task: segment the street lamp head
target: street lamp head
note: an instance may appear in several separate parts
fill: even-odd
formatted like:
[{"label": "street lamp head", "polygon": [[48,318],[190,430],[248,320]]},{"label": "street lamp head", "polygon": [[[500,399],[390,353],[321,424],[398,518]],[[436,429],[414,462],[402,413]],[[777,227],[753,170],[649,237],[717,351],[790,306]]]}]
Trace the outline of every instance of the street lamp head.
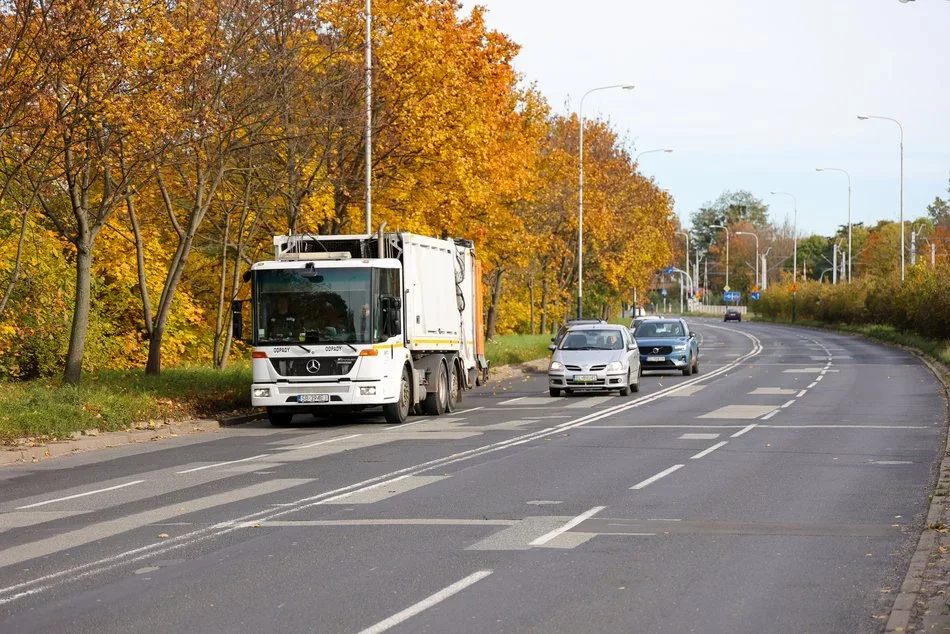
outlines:
[{"label": "street lamp head", "polygon": [[621,89],[626,90],[631,90],[635,88],[635,86],[633,85],[623,85],[622,84]]},{"label": "street lamp head", "polygon": [[824,171],[825,168],[815,168],[816,171],[820,172]]},{"label": "street lamp head", "polygon": [[867,116],[861,115],[857,115],[857,118],[860,120],[866,120],[870,118]]},{"label": "street lamp head", "polygon": [[662,151],[666,153],[672,153],[673,151],[673,149],[663,149]]}]

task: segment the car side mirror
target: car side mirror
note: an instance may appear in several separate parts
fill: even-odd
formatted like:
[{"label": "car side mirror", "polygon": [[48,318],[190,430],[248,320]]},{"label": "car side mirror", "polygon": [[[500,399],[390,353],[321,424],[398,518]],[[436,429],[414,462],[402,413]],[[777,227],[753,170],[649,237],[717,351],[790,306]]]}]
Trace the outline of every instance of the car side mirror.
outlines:
[{"label": "car side mirror", "polygon": [[694,332],[690,332],[689,337],[691,339],[695,337],[695,333]]},{"label": "car side mirror", "polygon": [[629,343],[627,347],[628,350],[631,351],[636,350],[638,347],[636,343]]},{"label": "car side mirror", "polygon": [[[548,346],[548,350],[553,352],[556,348],[556,347],[553,343],[549,345]],[[553,342],[553,339],[552,340]]]},{"label": "car side mirror", "polygon": [[232,320],[232,338],[239,341],[243,341],[243,319],[242,314],[243,300],[233,300],[231,304]]}]

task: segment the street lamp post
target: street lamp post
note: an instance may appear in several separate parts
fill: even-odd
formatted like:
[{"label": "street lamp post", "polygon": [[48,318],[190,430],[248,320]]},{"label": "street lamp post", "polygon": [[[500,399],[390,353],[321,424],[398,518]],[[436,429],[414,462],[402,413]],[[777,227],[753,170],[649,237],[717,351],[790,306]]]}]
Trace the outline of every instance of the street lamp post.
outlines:
[{"label": "street lamp post", "polygon": [[890,117],[871,115],[858,115],[859,120],[875,119],[880,120],[889,121],[897,125],[900,131],[900,239],[901,243],[900,260],[901,280],[904,281],[905,277],[905,234],[903,204],[904,197],[903,193],[904,185],[904,153],[903,149],[904,145],[904,132],[901,123],[896,119]]},{"label": "street lamp post", "polygon": [[637,154],[634,160],[634,163],[639,163],[640,157],[646,154],[653,153],[663,152],[664,153],[672,153],[674,149],[664,148],[654,149],[643,151]]},{"label": "street lamp post", "polygon": [[689,259],[689,232],[678,231],[676,235],[681,235],[685,237],[686,246],[685,261],[685,272],[687,277],[689,277],[690,264]]},{"label": "street lamp post", "polygon": [[371,39],[372,29],[372,0],[366,0],[366,6],[365,27],[366,31],[365,40],[365,161],[365,217],[366,233],[371,235],[372,231],[371,219],[372,213],[372,43]]},{"label": "street lamp post", "polygon": [[726,264],[725,279],[724,290],[728,291],[729,283],[729,231],[727,226],[715,224],[711,224],[709,227],[721,228],[725,230],[726,234]]},{"label": "street lamp post", "polygon": [[846,169],[829,167],[827,168],[816,168],[816,171],[832,171],[844,173],[847,177],[848,181],[848,245],[847,268],[847,282],[850,284],[852,280],[852,195],[852,186],[850,174]]},{"label": "street lamp post", "polygon": [[771,191],[771,195],[783,195],[790,196],[793,200],[794,209],[793,224],[793,283],[797,282],[797,198],[792,194],[787,192],[777,191]]},{"label": "street lamp post", "polygon": [[579,108],[579,200],[578,223],[578,283],[577,306],[577,318],[582,319],[583,273],[583,187],[584,182],[583,155],[584,146],[583,142],[584,130],[583,104],[586,97],[593,92],[617,88],[625,90],[634,89],[633,85],[622,84],[597,87],[589,90],[581,96]]},{"label": "street lamp post", "polygon": [[755,282],[757,289],[760,285],[759,276],[759,243],[757,234],[750,232],[743,232],[739,231],[734,233],[735,236],[741,235],[752,236],[755,240],[755,249],[756,253],[755,260]]}]

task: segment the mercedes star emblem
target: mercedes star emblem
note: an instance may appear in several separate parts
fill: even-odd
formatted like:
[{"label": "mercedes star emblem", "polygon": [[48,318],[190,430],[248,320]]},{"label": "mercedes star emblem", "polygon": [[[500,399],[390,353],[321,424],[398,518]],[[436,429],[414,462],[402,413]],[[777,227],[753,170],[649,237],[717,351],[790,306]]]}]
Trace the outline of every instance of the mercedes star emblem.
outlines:
[{"label": "mercedes star emblem", "polygon": [[311,359],[307,361],[306,370],[311,374],[315,374],[319,371],[321,366],[320,362],[316,359]]},{"label": "mercedes star emblem", "polygon": [[[659,353],[659,348],[655,347],[654,347],[652,351],[655,354]],[[308,368],[309,370],[309,366],[308,364]]]}]

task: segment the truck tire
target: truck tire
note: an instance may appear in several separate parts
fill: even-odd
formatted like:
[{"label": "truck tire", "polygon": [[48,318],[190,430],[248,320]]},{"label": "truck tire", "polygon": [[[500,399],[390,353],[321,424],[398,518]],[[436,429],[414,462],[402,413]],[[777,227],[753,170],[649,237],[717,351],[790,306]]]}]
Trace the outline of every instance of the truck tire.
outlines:
[{"label": "truck tire", "polygon": [[436,380],[435,391],[427,393],[423,403],[423,409],[426,414],[434,416],[442,415],[446,410],[449,388],[448,381],[448,377],[444,363],[440,363]]},{"label": "truck tire", "polygon": [[275,427],[287,427],[292,423],[293,414],[289,412],[280,412],[276,411],[272,408],[267,408],[267,417],[271,425]]},{"label": "truck tire", "polygon": [[402,373],[400,389],[400,397],[397,403],[383,404],[383,412],[387,422],[391,424],[402,424],[407,420],[410,408],[411,394],[410,382],[408,368],[404,366]]},{"label": "truck tire", "polygon": [[446,412],[451,412],[455,411],[462,400],[462,378],[461,371],[457,363],[453,363],[452,366],[451,378],[449,384]]}]

